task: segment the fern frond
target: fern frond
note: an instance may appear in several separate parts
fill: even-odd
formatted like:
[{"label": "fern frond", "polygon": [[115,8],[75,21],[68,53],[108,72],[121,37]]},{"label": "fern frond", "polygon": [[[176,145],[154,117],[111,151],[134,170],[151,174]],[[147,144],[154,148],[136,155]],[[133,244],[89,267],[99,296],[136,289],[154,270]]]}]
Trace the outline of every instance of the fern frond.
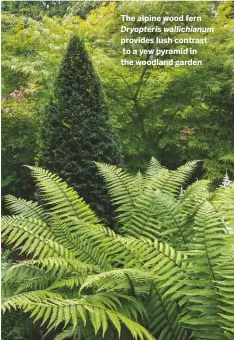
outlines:
[{"label": "fern frond", "polygon": [[[199,340],[225,340],[233,338],[234,276],[233,212],[234,207],[233,184],[229,182],[211,194],[208,191],[209,181],[198,181],[183,191],[182,187],[191,175],[197,162],[191,162],[173,172],[162,167],[156,160],[152,159],[145,175],[130,176],[120,169],[104,164],[97,164],[108,185],[120,213],[121,235],[102,225],[86,203],[58,177],[42,169],[30,167],[50,212],[46,213],[35,202],[28,202],[8,196],[9,207],[16,215],[12,217],[4,217],[2,227],[4,241],[14,248],[20,248],[22,252],[32,255],[33,259],[16,264],[6,264],[3,269],[3,310],[21,309],[46,326],[48,332],[57,328],[65,330],[56,338],[63,339],[69,336],[79,340],[110,339],[114,338],[151,339],[166,340],[185,340],[189,338]],[[146,325],[152,335],[141,325]]]},{"label": "fern frond", "polygon": [[134,183],[137,189],[139,195],[143,190],[144,188],[144,178],[140,171],[135,175],[134,182],[136,183]]},{"label": "fern frond", "polygon": [[[140,269],[128,268],[124,269],[115,269],[110,271],[88,276],[80,290],[82,291],[89,287],[93,287],[97,292],[104,291],[120,291],[128,294],[135,297],[135,296],[144,295],[149,293],[149,288],[152,282],[156,281],[154,274],[152,272]],[[115,283],[118,282],[118,285]]]},{"label": "fern frond", "polygon": [[208,187],[209,189],[210,182],[207,180],[200,180],[195,182],[191,185],[184,191],[182,193],[178,198],[177,207],[178,214],[184,217],[190,216],[197,212],[198,209],[201,205],[207,198],[209,194]]},{"label": "fern frond", "polygon": [[62,340],[70,338],[72,338],[72,337],[74,333],[74,329],[71,327],[72,328],[68,328],[64,330],[55,337],[54,340]]},{"label": "fern frond", "polygon": [[145,174],[145,178],[146,182],[147,182],[151,180],[157,175],[158,175],[159,171],[163,168],[160,163],[156,158],[152,157],[150,161],[148,166],[147,166]]},{"label": "fern frond", "polygon": [[65,274],[76,272],[77,273],[86,273],[87,275],[90,273],[99,273],[99,268],[81,262],[76,259],[67,259],[63,257],[59,256],[55,256],[53,257],[49,257],[37,260],[26,260],[21,262],[17,264],[13,264],[6,269],[3,276],[4,280],[18,280],[19,277],[22,280],[26,279],[31,271],[37,271],[42,274],[46,272],[52,275],[56,275],[57,279]]},{"label": "fern frond", "polygon": [[111,270],[113,265],[120,265],[120,263],[124,263],[125,257],[129,255],[129,252],[125,249],[120,241],[120,236],[116,234],[113,230],[98,224],[94,225],[91,225],[87,223],[79,223],[79,227],[75,231],[70,233],[70,231],[64,227],[64,233],[68,238],[73,240],[73,244],[76,250],[76,255],[79,260],[86,263],[95,265],[107,270]]},{"label": "fern frond", "polygon": [[30,218],[29,217],[38,219],[44,221],[45,223],[49,223],[50,222],[50,218],[49,214],[47,214],[43,208],[38,205],[38,203],[31,201],[27,201],[23,199],[19,198],[19,199],[11,195],[6,195],[8,196],[5,196],[6,207],[12,214],[16,215],[20,214],[26,218]]},{"label": "fern frond", "polygon": [[165,296],[166,288],[160,288],[160,284],[155,284],[151,286],[151,291],[145,302],[145,307],[147,311],[148,317],[148,328],[152,334],[156,336],[157,340],[188,340],[188,335],[187,331],[182,325],[180,316],[181,310],[178,304],[173,300]]},{"label": "fern frond", "polygon": [[[17,294],[24,291],[29,290],[36,290],[40,289],[41,290],[47,288],[53,281],[52,274],[47,273],[46,271],[36,266],[29,265],[25,263],[25,264],[20,263],[18,264],[12,264],[2,272],[2,284],[6,287],[4,288],[10,287],[14,284],[14,291],[11,295]],[[2,297],[7,297],[8,295],[5,290]],[[56,277],[53,278],[56,280]]]},{"label": "fern frond", "polygon": [[53,292],[48,292],[45,290],[40,290],[32,292],[28,292],[12,296],[8,298],[3,299],[1,307],[4,314],[7,310],[15,309],[13,310],[22,309],[24,310],[29,304],[39,303],[48,300],[46,299],[51,299],[52,301],[57,298],[57,299],[62,296],[61,295]]},{"label": "fern frond", "polygon": [[95,163],[97,166],[100,173],[104,179],[107,184],[108,190],[113,203],[118,206],[117,211],[121,214],[117,215],[121,222],[126,221],[128,218],[130,212],[135,206],[135,200],[139,194],[139,186],[135,178],[131,176],[121,169],[113,165],[104,164],[100,163]]},{"label": "fern frond", "polygon": [[210,195],[210,202],[213,204],[223,217],[225,223],[228,231],[231,233],[234,233],[234,186],[230,185],[226,187],[220,187],[219,189],[215,190],[215,192]]},{"label": "fern frond", "polygon": [[216,270],[219,275],[221,279],[217,282],[217,286],[221,303],[220,307],[222,311],[220,314],[221,318],[222,327],[228,332],[224,333],[233,337],[234,335],[234,241],[231,247],[226,248],[221,257],[220,262],[216,268]]},{"label": "fern frond", "polygon": [[32,254],[33,258],[39,257],[40,258],[54,256],[52,255],[56,254],[65,258],[74,258],[74,254],[61,245],[54,241],[55,240],[55,236],[44,222],[40,220],[33,218],[29,218],[25,219],[24,217],[19,215],[20,216],[3,217],[2,222],[2,236],[6,243],[11,245],[15,249],[22,246],[21,253]]},{"label": "fern frond", "polygon": [[179,194],[182,186],[186,185],[185,184],[188,180],[195,169],[197,164],[197,161],[193,161],[187,163],[176,170],[170,171],[167,170],[162,168],[157,174],[156,176],[151,179],[152,185],[152,186],[155,190],[158,189],[162,191],[164,193],[173,195],[174,197],[178,197]]},{"label": "fern frond", "polygon": [[121,241],[125,247],[132,254],[132,258],[126,259],[125,264],[126,268],[133,267],[137,268],[141,268],[145,270],[149,270],[156,275],[158,282],[160,282],[160,287],[167,287],[167,294],[171,295],[184,285],[183,278],[184,280],[184,274],[183,269],[186,256],[179,252],[175,251],[175,249],[171,247],[167,244],[160,242],[156,239],[152,241],[148,239],[135,239],[130,237],[126,237],[121,239]]},{"label": "fern frond", "polygon": [[49,290],[55,290],[63,288],[68,288],[72,289],[75,287],[76,287],[80,288],[84,283],[87,277],[87,273],[81,273],[77,275],[77,273],[75,273],[71,276],[65,277],[59,280],[58,280],[48,287]]},{"label": "fern frond", "polygon": [[129,253],[123,246],[119,239],[121,237],[112,230],[99,224],[93,225],[76,220],[74,223],[74,228],[66,228],[66,225],[62,223],[55,223],[51,228],[55,235],[57,240],[67,248],[75,253],[77,259],[88,264],[94,265],[104,269],[109,270],[114,266],[119,265],[124,263],[125,257],[129,255]]},{"label": "fern frond", "polygon": [[161,237],[161,226],[157,219],[158,214],[157,205],[155,198],[155,194],[154,190],[150,189],[144,191],[139,197],[136,201],[134,210],[133,208],[128,222],[123,225],[120,229],[120,234],[127,235],[135,237],[139,237],[143,236],[152,239]]},{"label": "fern frond", "polygon": [[[96,335],[101,328],[104,337],[108,327],[108,322],[112,324],[116,329],[120,337],[121,332],[121,323],[131,332],[133,339],[142,339],[155,340],[153,336],[142,326],[137,322],[130,319],[123,314],[118,312],[118,308],[121,304],[119,299],[124,299],[131,300],[133,307],[134,303],[134,300],[121,294],[107,293],[98,294],[94,296],[85,296],[79,299],[64,299],[58,294],[51,292],[40,292],[26,293],[12,297],[4,301],[2,306],[3,310],[21,308],[26,312],[30,312],[35,321],[41,318],[42,324],[46,323],[49,330],[56,328],[61,324],[65,326],[71,323],[74,329],[81,322],[84,326],[89,319]],[[138,303],[136,308],[140,308]],[[140,311],[142,313],[142,306]]]},{"label": "fern frond", "polygon": [[135,237],[146,237],[153,240],[156,238],[167,241],[170,240],[171,245],[177,247],[177,249],[182,249],[187,243],[187,234],[191,235],[191,231],[186,230],[186,226],[182,218],[177,215],[177,204],[176,200],[159,190],[156,191],[148,189],[139,198],[136,203],[136,208],[132,212],[132,216],[129,222],[120,229],[123,234]]},{"label": "fern frond", "polygon": [[88,205],[83,199],[79,197],[77,193],[65,183],[57,176],[43,169],[35,167],[30,166],[32,174],[36,181],[36,183],[43,194],[43,198],[48,206],[50,212],[59,216],[60,219],[69,226],[73,226],[74,217],[75,218],[82,221],[87,222],[94,224],[99,222],[98,218],[95,215]]},{"label": "fern frond", "polygon": [[212,333],[211,339],[220,339],[224,337],[224,333],[221,328],[221,319],[219,315],[221,311],[221,303],[219,295],[219,291],[215,282],[220,280],[220,276],[217,270],[217,265],[219,264],[221,255],[224,250],[225,242],[224,243],[225,228],[219,215],[214,208],[209,202],[205,202],[196,214],[194,227],[195,233],[192,243],[189,246],[190,249],[188,262],[192,265],[186,267],[187,274],[189,278],[187,282],[189,289],[183,292],[189,300],[186,307],[187,311],[182,320],[186,327],[192,330],[195,338],[204,339],[209,339]]},{"label": "fern frond", "polygon": [[[15,285],[14,294],[17,294],[29,290],[56,289],[66,287],[72,288],[75,286],[80,287],[84,282],[88,275],[94,273],[98,273],[100,269],[77,260],[65,259],[66,258],[55,256],[57,257],[50,257],[39,260],[28,260],[15,264],[10,265],[2,272],[2,281],[5,286],[4,289],[13,284]],[[9,294],[5,294],[7,297]]]}]

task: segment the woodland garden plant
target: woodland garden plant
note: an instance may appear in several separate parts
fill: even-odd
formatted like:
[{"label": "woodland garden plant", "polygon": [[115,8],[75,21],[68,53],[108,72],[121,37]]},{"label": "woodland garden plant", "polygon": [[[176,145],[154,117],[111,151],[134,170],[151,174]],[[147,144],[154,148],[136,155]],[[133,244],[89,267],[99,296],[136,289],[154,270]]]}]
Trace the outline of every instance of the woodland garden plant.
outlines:
[{"label": "woodland garden plant", "polygon": [[18,249],[27,256],[25,260],[3,266],[3,311],[14,310],[21,310],[29,314],[34,321],[53,334],[54,340],[69,339],[101,339],[112,340],[116,339],[201,340],[234,340],[234,184],[226,177],[221,185],[214,192],[209,189],[209,180],[198,180],[188,186],[187,184],[193,173],[197,162],[190,162],[173,171],[163,168],[156,159],[152,158],[145,174],[130,175],[116,166],[99,163],[95,164],[108,186],[110,199],[116,207],[117,231],[107,228],[78,194],[58,177],[46,170],[35,167],[30,167],[42,200],[42,204],[9,196],[5,197],[7,208],[13,215],[3,217],[2,227],[4,240],[11,248]]},{"label": "woodland garden plant", "polygon": [[[234,340],[234,182],[234,166],[233,55],[234,1],[173,1],[122,1],[4,1],[2,5],[2,84],[2,100],[4,130],[2,152],[4,168],[2,184],[4,199],[2,230],[4,249],[2,260],[2,340],[135,340]],[[203,27],[214,27],[214,32],[208,35],[208,44],[196,46],[203,63],[199,68],[183,67],[152,68],[147,65],[127,67],[120,64],[123,46],[120,45],[122,21],[121,14],[133,16],[180,16],[189,11],[190,16],[202,15]],[[167,32],[162,29],[161,37],[179,38],[180,32]],[[128,22],[129,27],[142,27],[143,21]],[[133,49],[132,43],[126,43],[123,48]],[[137,45],[144,50],[147,46],[142,42]],[[181,22],[182,27],[188,27],[190,22]],[[155,34],[148,32],[147,37],[154,39]],[[132,55],[133,61],[139,59],[139,55]],[[149,27],[155,27],[155,22],[148,22]],[[162,22],[163,28],[172,24]],[[158,49],[156,41],[151,48]],[[35,182],[35,187],[31,180],[30,171]],[[201,24],[193,22],[195,28]],[[203,159],[199,163],[192,159]]]}]

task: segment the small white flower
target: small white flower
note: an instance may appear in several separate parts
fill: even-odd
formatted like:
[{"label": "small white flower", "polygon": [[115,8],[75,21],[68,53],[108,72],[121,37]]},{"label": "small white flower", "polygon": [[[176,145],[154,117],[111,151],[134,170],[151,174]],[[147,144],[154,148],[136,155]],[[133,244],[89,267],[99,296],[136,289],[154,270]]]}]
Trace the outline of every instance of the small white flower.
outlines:
[{"label": "small white flower", "polygon": [[227,171],[222,182],[222,185],[220,186],[224,187],[228,187],[231,182],[227,173]]}]

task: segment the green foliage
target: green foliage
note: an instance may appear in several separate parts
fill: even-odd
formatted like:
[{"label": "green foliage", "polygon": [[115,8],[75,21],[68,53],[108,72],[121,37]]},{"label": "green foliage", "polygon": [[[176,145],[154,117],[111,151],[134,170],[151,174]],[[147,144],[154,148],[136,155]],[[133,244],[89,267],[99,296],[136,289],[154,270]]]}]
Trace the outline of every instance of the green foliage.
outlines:
[{"label": "green foliage", "polygon": [[[38,339],[37,335],[39,335],[39,327],[35,326],[29,316],[21,311],[8,311],[2,315],[1,320],[1,339],[6,340],[13,340],[11,339],[20,340],[25,340]],[[8,249],[2,250],[1,257],[1,268],[3,272],[8,266],[13,264],[13,260],[11,256],[11,251]],[[6,292],[3,284],[2,289],[2,293]],[[8,291],[12,291],[9,288]]]},{"label": "green foliage", "polygon": [[73,37],[71,41],[61,67],[56,83],[54,98],[51,99],[51,103],[47,110],[46,117],[42,127],[41,138],[41,150],[39,156],[39,164],[57,173],[76,189],[87,202],[91,204],[92,208],[110,221],[111,221],[111,207],[107,200],[107,194],[101,178],[98,174],[93,160],[117,164],[121,163],[121,157],[114,139],[114,133],[109,118],[107,110],[104,103],[100,81],[94,70],[88,55],[84,48],[83,42],[77,37]]},{"label": "green foliage", "polygon": [[[202,168],[205,177],[212,180],[221,180],[226,169],[233,178],[233,159],[227,155],[232,155],[234,142],[233,137],[233,42],[232,34],[233,28],[233,8],[232,3],[228,1],[220,3],[214,2],[153,2],[137,2],[111,3],[107,6],[102,6],[94,11],[84,20],[80,22],[79,28],[80,34],[86,38],[96,68],[103,82],[112,114],[112,118],[122,145],[126,163],[129,169],[135,171],[146,167],[149,159],[153,155],[158,158],[167,166],[174,168],[191,159],[203,159]],[[208,44],[192,45],[188,46],[197,49],[199,58],[203,61],[203,65],[199,67],[171,67],[133,66],[129,67],[120,65],[123,47],[130,50],[136,49],[148,49],[147,44],[127,44],[120,45],[119,40],[125,36],[119,32],[122,25],[121,14],[127,14],[133,16],[143,15],[162,16],[167,14],[178,16],[187,13],[191,15],[202,17],[202,22],[193,22],[193,26],[199,26],[214,27],[214,33],[207,34]],[[160,33],[160,39],[171,35],[173,39],[179,33]],[[151,44],[152,48],[167,49],[167,44]],[[137,21],[125,23],[128,27],[134,27],[143,23]],[[185,45],[170,45],[172,49],[185,48]],[[133,60],[140,57],[130,54],[126,58]],[[147,33],[147,38],[153,38],[155,33]],[[155,26],[154,22],[148,22],[147,26]],[[131,38],[137,38],[138,34],[131,34]],[[182,27],[189,24],[185,22],[181,22]],[[142,59],[146,59],[150,56],[143,56]],[[182,58],[175,55],[174,58]]]},{"label": "green foliage", "polygon": [[234,267],[233,246],[234,223],[232,214],[234,203],[234,185],[226,176],[221,186],[212,192],[209,191],[209,182],[204,180],[198,181],[186,187],[197,162],[191,162],[175,170],[171,171],[161,166],[157,160],[152,159],[145,174],[131,175],[112,165],[96,163],[107,184],[114,203],[119,221],[119,228],[117,233],[101,224],[99,220],[84,201],[58,177],[43,169],[30,167],[41,195],[42,207],[32,202],[27,202],[8,195],[7,200],[8,209],[15,215],[4,217],[2,225],[4,241],[12,247],[32,255],[33,259],[9,264],[3,268],[3,311],[20,310],[30,314],[32,319],[46,328],[48,332],[54,332],[55,339],[138,339],[181,340],[209,340],[232,339],[234,335],[233,322],[233,271]]},{"label": "green foliage", "polygon": [[[32,193],[32,184],[28,175],[22,169],[22,165],[26,164],[33,165],[36,153],[36,142],[38,131],[41,121],[41,115],[45,104],[48,100],[48,96],[51,92],[61,59],[71,32],[74,31],[73,27],[78,18],[74,19],[72,23],[66,19],[63,23],[59,22],[60,18],[43,16],[40,20],[32,19],[33,15],[23,16],[13,13],[4,12],[3,8],[2,23],[2,121],[4,127],[3,131],[2,154],[2,162],[3,166],[2,177],[4,188],[3,193],[11,193],[25,197],[29,197]],[[3,7],[20,7],[33,12],[32,8],[39,5],[34,3],[26,9],[23,3],[5,2]]]},{"label": "green foliage", "polygon": [[[55,1],[45,2],[3,1],[2,12],[2,45],[3,141],[2,145],[4,194],[11,193],[25,198],[32,194],[32,184],[29,178],[21,168],[23,164],[33,165],[36,153],[35,147],[39,127],[44,118],[45,107],[53,93],[54,85],[62,59],[72,33],[84,38],[96,71],[102,82],[105,92],[105,97],[112,123],[117,133],[118,141],[122,148],[127,168],[134,172],[146,168],[151,155],[155,155],[165,165],[174,169],[190,159],[200,159],[205,160],[196,175],[204,173],[205,178],[213,180],[221,180],[224,172],[228,171],[229,176],[233,179],[233,45],[232,41],[233,19],[233,6],[231,2],[139,2],[83,2]],[[204,64],[198,68],[184,67],[179,68],[135,67],[128,68],[120,65],[120,58],[123,46],[119,44],[120,36],[119,29],[122,24],[120,14],[137,15],[141,14],[162,15],[166,13],[177,15],[187,13],[189,9],[190,14],[202,16],[202,25],[216,28],[214,32],[208,36],[208,44],[190,47],[198,48],[199,55]],[[124,47],[132,49],[135,45],[124,44]],[[143,43],[136,47],[148,48]],[[163,44],[155,47],[165,48]]]},{"label": "green foliage", "polygon": [[59,2],[55,1],[45,1],[47,2],[39,1],[28,2],[26,1],[4,1],[2,5],[2,12],[5,13],[9,13],[9,12],[13,14],[20,15],[32,18],[36,20],[40,20],[42,16],[47,15],[50,17],[53,16],[57,16],[62,17],[66,14],[67,10],[70,5],[70,1],[63,1]]},{"label": "green foliage", "polygon": [[36,135],[35,125],[36,121],[32,114],[34,114],[32,105],[24,103],[22,107],[15,99],[7,99],[3,98],[2,107],[2,124],[4,127],[2,131],[2,184],[3,194],[10,193],[26,197],[30,196],[32,189],[32,184],[28,174],[23,171],[20,165],[27,164],[33,164],[34,160],[36,145]]}]

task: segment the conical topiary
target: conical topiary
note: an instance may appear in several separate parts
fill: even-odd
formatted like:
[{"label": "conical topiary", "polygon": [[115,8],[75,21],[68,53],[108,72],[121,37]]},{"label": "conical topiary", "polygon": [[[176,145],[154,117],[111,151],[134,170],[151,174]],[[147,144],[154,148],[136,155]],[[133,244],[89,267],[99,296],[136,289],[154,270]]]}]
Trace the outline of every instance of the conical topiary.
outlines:
[{"label": "conical topiary", "polygon": [[44,123],[41,132],[41,145],[39,155],[39,165],[44,167],[58,174],[66,181],[77,190],[77,191],[92,207],[100,216],[102,216],[110,222],[112,209],[108,200],[105,186],[98,172],[94,161],[99,161],[111,164],[117,165],[121,163],[121,154],[116,145],[114,134],[107,110],[104,103],[101,85],[99,78],[96,74],[87,52],[84,47],[84,43],[77,37],[72,37],[66,54],[62,63],[55,87],[54,96],[47,110]]}]

